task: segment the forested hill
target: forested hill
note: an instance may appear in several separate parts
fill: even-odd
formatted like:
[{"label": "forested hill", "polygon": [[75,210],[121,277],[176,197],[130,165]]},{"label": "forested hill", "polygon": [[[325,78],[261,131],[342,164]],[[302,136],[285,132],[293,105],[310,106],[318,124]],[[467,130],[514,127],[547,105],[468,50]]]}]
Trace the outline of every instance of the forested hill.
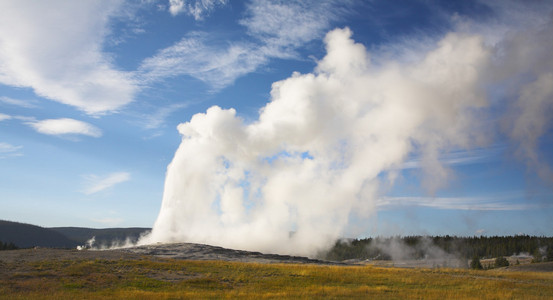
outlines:
[{"label": "forested hill", "polygon": [[112,228],[98,229],[78,227],[53,227],[51,229],[63,234],[69,238],[79,243],[79,245],[85,245],[88,241],[94,237],[95,241],[94,246],[114,246],[118,243],[123,243],[128,241],[133,243],[137,241],[140,236],[150,231],[150,228],[142,228],[138,227],[128,228]]},{"label": "forested hill", "polygon": [[447,255],[460,258],[470,258],[474,257],[487,258],[525,254],[534,256],[538,260],[553,260],[553,237],[540,237],[524,235],[506,236],[455,237],[457,236],[418,236],[375,238],[340,240],[329,251],[319,256],[325,259],[339,261],[350,259],[416,259],[440,257]]},{"label": "forested hill", "polygon": [[38,246],[42,247],[65,248],[73,248],[77,246],[77,242],[68,238],[64,235],[54,230],[34,225],[8,221],[0,220],[0,240],[4,243],[11,243],[20,248],[28,248]]},{"label": "forested hill", "polygon": [[0,242],[6,247],[1,247],[8,249],[8,245],[20,248],[28,248],[37,246],[41,247],[60,248],[74,248],[81,245],[85,245],[88,240],[95,237],[95,242],[93,246],[112,246],[123,243],[128,240],[134,242],[138,239],[140,235],[150,231],[150,228],[111,228],[101,229],[74,227],[66,227],[46,228],[34,225],[8,221],[0,220]]}]

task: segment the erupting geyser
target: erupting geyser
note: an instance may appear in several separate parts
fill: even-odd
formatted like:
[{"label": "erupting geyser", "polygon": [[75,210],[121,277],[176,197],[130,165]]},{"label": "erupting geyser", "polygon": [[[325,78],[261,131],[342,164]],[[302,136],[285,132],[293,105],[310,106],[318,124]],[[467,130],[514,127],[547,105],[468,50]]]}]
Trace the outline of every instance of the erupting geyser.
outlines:
[{"label": "erupting geyser", "polygon": [[[446,180],[448,171],[438,160],[439,153],[453,149],[482,146],[486,143],[483,127],[476,115],[486,109],[488,102],[482,82],[490,81],[494,51],[478,35],[449,33],[418,60],[372,64],[365,47],[352,41],[350,29],[332,30],[325,38],[327,54],[319,63],[313,73],[297,74],[273,84],[270,103],[261,109],[258,120],[247,125],[233,110],[213,106],[203,113],[194,115],[191,120],[178,126],[182,142],[168,168],[161,211],[150,235],[141,239],[140,244],[159,242],[197,242],[239,249],[310,256],[331,246],[347,230],[349,218],[354,214],[366,217],[373,214],[381,180],[392,181],[409,154],[415,152],[420,155],[428,189],[433,190]],[[544,77],[549,83],[553,87],[553,77]]]}]

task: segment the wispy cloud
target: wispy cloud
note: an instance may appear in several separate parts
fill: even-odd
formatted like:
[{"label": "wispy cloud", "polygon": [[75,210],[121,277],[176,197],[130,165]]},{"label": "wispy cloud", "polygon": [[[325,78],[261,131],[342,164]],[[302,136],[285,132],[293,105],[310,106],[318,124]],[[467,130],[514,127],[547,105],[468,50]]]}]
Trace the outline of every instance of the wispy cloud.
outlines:
[{"label": "wispy cloud", "polygon": [[151,82],[177,76],[186,75],[196,78],[208,84],[213,91],[217,91],[231,84],[238,78],[246,74],[253,72],[273,58],[297,58],[297,48],[315,39],[322,37],[329,26],[329,22],[337,16],[336,1],[288,1],[284,2],[268,1],[254,1],[247,4],[247,16],[239,21],[253,41],[231,41],[223,42],[218,38],[203,32],[194,32],[187,35],[174,45],[161,50],[155,55],[144,60],[137,73],[139,78],[144,82]]},{"label": "wispy cloud", "polygon": [[11,116],[6,114],[0,113],[0,121],[8,120],[12,118]]},{"label": "wispy cloud", "polygon": [[22,146],[16,146],[6,143],[0,142],[0,159],[11,157],[15,157],[23,155],[20,150],[24,147]]},{"label": "wispy cloud", "polygon": [[[450,166],[464,165],[487,162],[496,159],[505,151],[505,147],[499,146],[488,148],[483,148],[468,150],[458,150],[446,153],[440,155],[439,160],[442,164]],[[411,169],[422,168],[422,160],[419,156],[409,160],[402,164],[400,168],[403,169]]]},{"label": "wispy cloud", "polygon": [[150,129],[154,129],[158,128],[163,125],[168,116],[179,110],[187,107],[189,105],[186,103],[177,103],[168,106],[162,107],[155,112],[151,114],[144,117],[146,122],[145,124],[145,128]]},{"label": "wispy cloud", "polygon": [[377,200],[377,207],[382,210],[393,209],[399,207],[419,206],[445,210],[463,210],[486,211],[509,211],[522,210],[537,209],[538,205],[519,203],[521,202],[513,202],[511,197],[498,196],[500,197],[383,197]]},{"label": "wispy cloud", "polygon": [[[0,83],[11,86],[32,88],[37,95],[75,107],[90,114],[100,114],[118,109],[133,100],[133,96],[138,89],[134,82],[130,73],[117,70],[112,64],[110,56],[102,52],[102,45],[109,32],[109,19],[123,7],[124,1],[99,2],[95,1],[76,1],[68,3],[63,1],[48,2],[36,2],[30,5],[25,1],[1,1],[0,6],[0,48]],[[3,99],[6,101],[14,103],[13,99]]]},{"label": "wispy cloud", "polygon": [[116,185],[131,180],[131,174],[127,172],[115,172],[106,176],[88,175],[84,177],[87,182],[87,187],[83,191],[84,194],[89,195],[97,193],[103,191],[112,187]]},{"label": "wispy cloud", "polygon": [[268,51],[267,55],[279,57],[289,55],[293,53],[295,47],[299,47],[305,43],[322,36],[332,20],[338,16],[340,11],[338,4],[343,2],[330,0],[324,1],[265,1],[257,0],[251,2],[247,8],[247,15],[245,19],[240,20],[240,24],[245,26],[249,35],[260,40],[266,46],[265,51]]},{"label": "wispy cloud", "polygon": [[49,119],[38,121],[29,121],[25,123],[30,126],[38,132],[43,134],[60,136],[61,135],[84,135],[94,137],[102,137],[102,131],[98,128],[88,123],[81,121],[73,119],[67,118],[62,118],[60,119]]},{"label": "wispy cloud", "polygon": [[9,97],[2,96],[1,98],[0,96],[0,102],[7,104],[12,105],[18,106],[26,108],[34,108],[38,107],[34,104],[34,101],[24,100],[11,98]]},{"label": "wispy cloud", "polygon": [[213,43],[219,43],[212,37],[204,33],[198,32],[194,32],[189,34],[174,45],[160,51],[154,56],[144,60],[139,69],[138,73],[144,82],[152,82],[163,79],[183,75],[187,75],[201,80],[205,82],[214,90],[219,90],[229,85],[234,82],[236,78],[253,71],[260,65],[266,62],[266,57],[254,49],[256,45],[244,43],[232,45],[225,49],[220,48]]},{"label": "wispy cloud", "polygon": [[197,20],[202,20],[205,15],[207,15],[212,11],[218,6],[223,6],[227,4],[227,0],[169,0],[169,12],[174,16],[183,13],[192,16]]}]

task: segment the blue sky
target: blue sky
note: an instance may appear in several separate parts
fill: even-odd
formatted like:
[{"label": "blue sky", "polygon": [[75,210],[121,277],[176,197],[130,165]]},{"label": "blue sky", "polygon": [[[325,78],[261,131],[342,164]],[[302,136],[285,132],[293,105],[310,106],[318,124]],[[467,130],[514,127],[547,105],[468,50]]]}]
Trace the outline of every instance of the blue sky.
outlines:
[{"label": "blue sky", "polygon": [[[413,105],[412,114],[369,115],[376,122],[399,124],[406,118],[422,118],[414,124],[421,127],[401,139],[404,148],[391,160],[397,148],[383,145],[379,153],[365,152],[389,162],[375,169],[375,176],[361,172],[371,187],[370,195],[362,187],[355,195],[357,204],[350,205],[347,225],[341,226],[340,235],[354,237],[401,234],[466,235],[553,234],[552,147],[553,79],[553,4],[543,1],[187,1],[5,1],[0,4],[0,219],[50,226],[116,227],[153,226],[160,212],[167,168],[185,135],[176,129],[180,123],[190,124],[183,131],[195,128],[191,118],[215,105],[225,110],[232,109],[244,125],[259,123],[260,112],[271,110],[265,106],[286,94],[274,83],[291,81],[295,76],[340,76],[342,60],[361,53],[371,66],[362,65],[361,76],[369,77],[366,90],[355,94],[337,93],[334,97],[378,97],[371,81],[388,87],[382,97],[403,97],[398,105]],[[460,91],[451,88],[455,99],[410,100],[409,80],[419,80],[437,92],[459,84]],[[295,148],[279,147],[289,156],[300,150],[301,161],[317,160],[319,145],[299,145]],[[341,121],[329,127],[344,131],[346,144],[364,131],[362,118],[355,129]],[[466,81],[455,72],[443,74],[440,58],[470,68]],[[383,139],[403,133],[384,125],[373,138]],[[378,102],[358,107],[363,110],[379,109]],[[340,43],[357,45],[345,52]],[[359,160],[372,170],[374,161]],[[280,145],[293,145],[283,137]],[[330,53],[332,44],[336,47],[334,57]],[[290,138],[310,139],[308,135]]]}]

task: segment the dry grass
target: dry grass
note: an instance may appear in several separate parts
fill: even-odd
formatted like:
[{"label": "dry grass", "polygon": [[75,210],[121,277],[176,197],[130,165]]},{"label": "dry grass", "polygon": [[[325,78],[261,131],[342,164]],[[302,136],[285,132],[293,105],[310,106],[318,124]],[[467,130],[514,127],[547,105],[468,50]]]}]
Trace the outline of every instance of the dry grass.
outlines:
[{"label": "dry grass", "polygon": [[545,299],[553,297],[553,273],[517,272],[496,270],[488,271],[474,271],[454,269],[412,269],[384,268],[372,266],[336,266],[244,263],[213,261],[154,260],[145,258],[137,260],[57,260],[33,262],[4,262],[0,264],[0,299],[170,299],[193,298],[337,298],[349,297],[379,299],[521,299]]}]

